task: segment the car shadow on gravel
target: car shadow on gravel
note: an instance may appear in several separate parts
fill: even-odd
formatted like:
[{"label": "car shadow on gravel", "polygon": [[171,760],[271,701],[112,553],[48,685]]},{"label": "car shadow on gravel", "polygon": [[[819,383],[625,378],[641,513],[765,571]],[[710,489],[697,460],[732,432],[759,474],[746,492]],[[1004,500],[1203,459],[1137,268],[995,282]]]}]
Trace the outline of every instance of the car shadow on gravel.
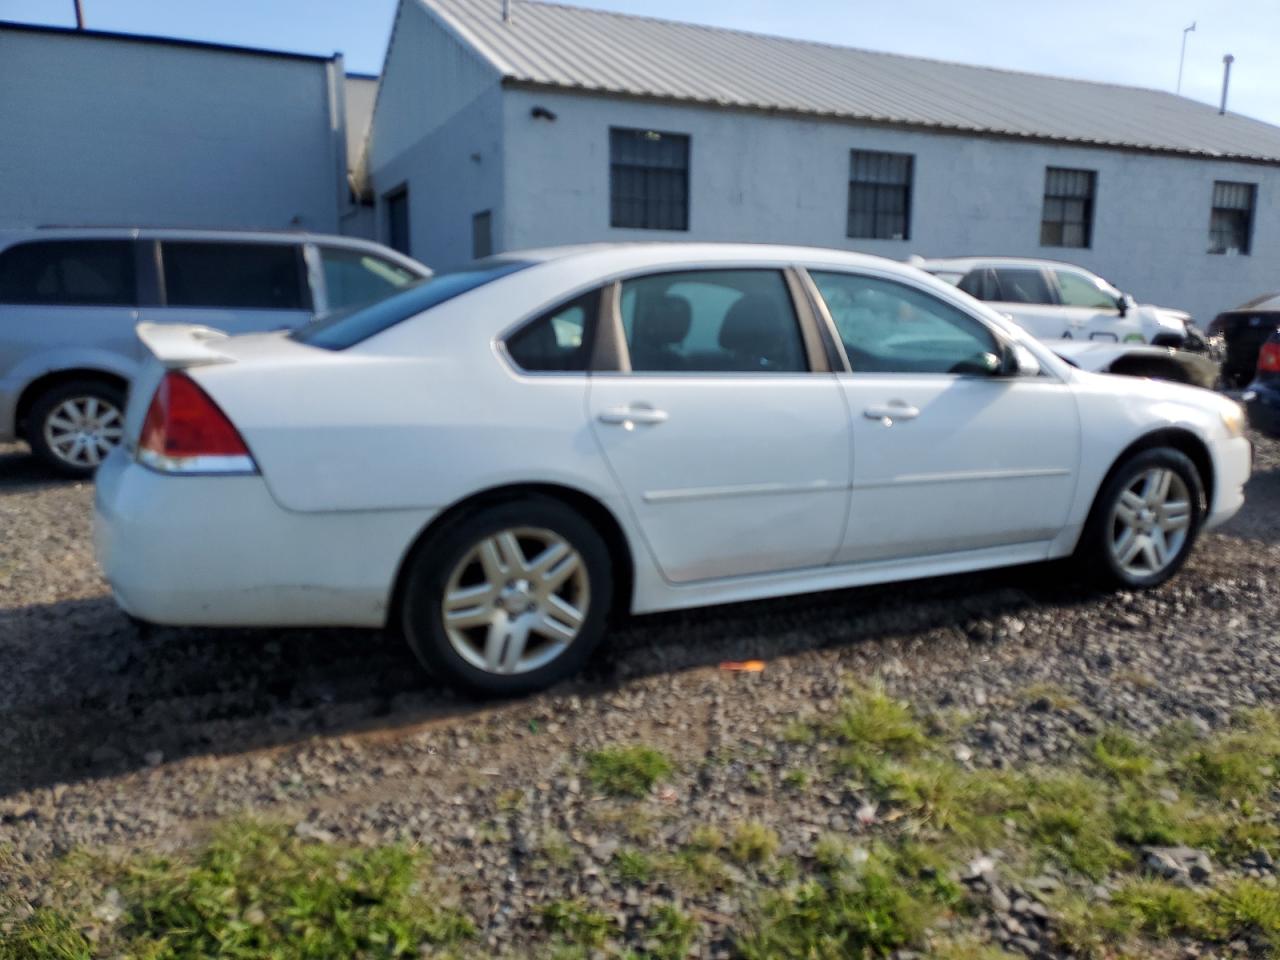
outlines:
[{"label": "car shadow on gravel", "polygon": [[40,488],[73,482],[59,476],[32,454],[26,446],[18,444],[0,444],[0,491],[9,492],[16,490]]},{"label": "car shadow on gravel", "polygon": [[[0,666],[13,693],[0,702],[0,796],[38,787],[117,774],[186,757],[238,753],[290,744],[313,737],[391,730],[482,711],[494,705],[453,692],[423,673],[402,641],[384,632],[356,630],[239,630],[138,628],[107,597],[24,607],[0,613]],[[886,636],[948,628],[962,631],[976,641],[994,640],[995,620],[1041,602],[1088,602],[1092,595],[1084,588],[1047,587],[1044,572],[1029,568],[630,618],[615,627],[582,675],[547,694],[594,696],[638,676],[712,666],[729,659],[772,658],[838,645],[873,642]]]}]

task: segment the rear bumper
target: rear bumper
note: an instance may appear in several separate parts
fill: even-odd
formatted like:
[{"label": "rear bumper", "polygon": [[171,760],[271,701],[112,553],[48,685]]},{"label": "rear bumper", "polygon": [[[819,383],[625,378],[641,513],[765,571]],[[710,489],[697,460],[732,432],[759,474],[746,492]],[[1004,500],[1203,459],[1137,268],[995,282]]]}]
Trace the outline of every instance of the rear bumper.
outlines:
[{"label": "rear bumper", "polygon": [[1244,503],[1244,487],[1252,473],[1252,448],[1249,440],[1241,437],[1213,441],[1210,445],[1210,453],[1213,460],[1215,477],[1213,501],[1210,505],[1203,529],[1210,530],[1226,522],[1240,510]]},{"label": "rear bumper", "polygon": [[1280,380],[1274,381],[1256,381],[1251,384],[1247,393],[1246,407],[1250,424],[1253,428],[1270,437],[1280,438]]},{"label": "rear bumper", "polygon": [[153,623],[180,626],[339,626],[382,627],[386,622],[392,586],[406,551],[433,516],[430,511],[391,511],[340,513],[296,513],[279,507],[260,476],[166,476],[139,465],[120,449],[106,460],[96,475],[95,544],[98,560],[120,606],[130,614]]}]

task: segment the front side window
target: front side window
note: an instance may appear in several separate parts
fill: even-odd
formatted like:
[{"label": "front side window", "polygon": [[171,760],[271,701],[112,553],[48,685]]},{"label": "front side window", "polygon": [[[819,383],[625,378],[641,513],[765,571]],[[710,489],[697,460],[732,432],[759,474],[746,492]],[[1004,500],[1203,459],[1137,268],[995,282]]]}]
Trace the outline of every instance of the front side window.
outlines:
[{"label": "front side window", "polygon": [[977,319],[923,291],[892,281],[855,274],[831,272],[811,272],[846,351],[853,373],[885,373],[993,375],[1000,371],[1000,352],[994,335]]},{"label": "front side window", "polygon": [[1213,254],[1250,254],[1250,249],[1256,193],[1256,184],[1216,181],[1214,187],[1208,253]]},{"label": "front side window", "polygon": [[18,244],[0,253],[0,303],[34,305],[131,306],[136,305],[135,256],[134,242],[126,240],[55,240]]},{"label": "front side window", "polygon": [[507,339],[506,349],[513,361],[523,370],[530,372],[578,372],[587,370],[595,322],[600,306],[600,291],[593,291],[547,313],[526,325]]},{"label": "front side window", "polygon": [[1040,242],[1042,246],[1056,247],[1087,248],[1091,246],[1096,178],[1096,171],[1047,167]]},{"label": "front side window", "polygon": [[419,279],[418,275],[381,257],[357,249],[322,247],[320,253],[329,310],[339,310],[374,302],[398,290]]},{"label": "front side window", "polygon": [[909,240],[913,170],[913,155],[872,151],[853,150],[851,154],[851,166],[848,207],[847,234],[850,238]]},{"label": "front side window", "polygon": [[449,300],[531,266],[533,262],[510,260],[490,260],[467,269],[422,279],[383,299],[363,307],[331,313],[300,328],[292,334],[293,339],[306,344],[332,350],[346,349]]},{"label": "front side window", "polygon": [[809,369],[790,292],[781,272],[770,270],[705,270],[655,275],[623,281],[621,296],[621,315],[633,372],[695,372],[796,373]]},{"label": "front side window", "polygon": [[1073,271],[1059,270],[1054,271],[1058,284],[1062,305],[1067,306],[1114,311],[1118,309],[1119,293],[1098,281]]},{"label": "front side window", "polygon": [[198,241],[162,241],[163,270],[166,304],[171,307],[300,310],[308,308],[300,247],[294,244],[262,243],[229,243]]},{"label": "front side window", "polygon": [[617,228],[685,231],[689,230],[689,178],[690,138],[686,135],[644,130],[612,128],[610,134],[611,226]]}]

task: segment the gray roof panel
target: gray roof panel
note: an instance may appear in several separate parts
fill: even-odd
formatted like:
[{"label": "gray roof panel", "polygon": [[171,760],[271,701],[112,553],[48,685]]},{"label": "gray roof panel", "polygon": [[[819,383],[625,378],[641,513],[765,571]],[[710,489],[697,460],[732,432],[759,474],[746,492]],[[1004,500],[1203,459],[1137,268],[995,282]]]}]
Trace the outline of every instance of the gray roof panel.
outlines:
[{"label": "gray roof panel", "polygon": [[512,22],[502,21],[503,0],[410,0],[420,2],[476,48],[509,81],[585,91],[995,135],[1280,164],[1280,128],[1236,114],[1219,115],[1215,107],[1162,91],[1032,74],[897,55],[547,3],[512,0]]}]

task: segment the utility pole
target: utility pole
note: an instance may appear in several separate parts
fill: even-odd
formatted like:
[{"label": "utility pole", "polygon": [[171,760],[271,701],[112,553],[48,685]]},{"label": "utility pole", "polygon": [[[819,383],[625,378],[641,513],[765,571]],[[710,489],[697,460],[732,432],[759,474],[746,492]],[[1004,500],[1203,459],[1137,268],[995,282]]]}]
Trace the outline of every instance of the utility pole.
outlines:
[{"label": "utility pole", "polygon": [[1226,54],[1223,59],[1224,71],[1220,109],[1219,114],[1224,115],[1226,111],[1231,66],[1234,61],[1234,57],[1230,54]]},{"label": "utility pole", "polygon": [[1196,22],[1193,21],[1191,25],[1183,30],[1176,92],[1180,94],[1183,73],[1183,69],[1188,33],[1196,31]]}]

